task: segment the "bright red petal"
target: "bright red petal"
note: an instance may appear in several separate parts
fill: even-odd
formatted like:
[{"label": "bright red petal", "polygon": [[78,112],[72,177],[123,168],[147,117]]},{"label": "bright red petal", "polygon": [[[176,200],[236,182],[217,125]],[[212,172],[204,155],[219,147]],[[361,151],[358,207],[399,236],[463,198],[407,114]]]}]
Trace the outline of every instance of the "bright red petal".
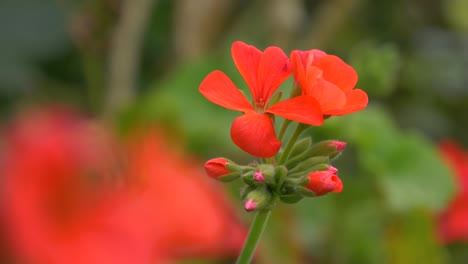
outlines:
[{"label": "bright red petal", "polygon": [[262,52],[253,46],[252,46],[240,41],[238,41],[233,43],[231,50],[232,55],[234,62],[240,73],[246,82],[254,98],[258,98],[257,89],[257,78],[258,68],[262,54]]},{"label": "bright red petal", "polygon": [[316,49],[307,51],[293,50],[290,55],[292,64],[294,68],[293,71],[295,76],[295,80],[301,82],[299,81],[305,82],[307,77],[305,72],[316,62],[321,58],[327,54],[323,51]]},{"label": "bright red petal", "polygon": [[[321,109],[324,114],[329,114],[328,111],[336,109],[340,109],[344,107],[346,102],[346,95],[342,90],[332,83],[327,81],[320,77],[318,78],[308,78],[308,83],[303,88],[306,95],[312,96],[320,103]],[[311,66],[308,71],[308,72],[318,68]]]},{"label": "bright red petal", "polygon": [[253,108],[249,102],[241,92],[236,87],[233,83],[223,72],[219,71],[213,71],[203,80],[199,87],[199,91],[209,100],[214,103],[229,109],[246,112],[245,111],[253,110]]},{"label": "bright red petal", "polygon": [[350,90],[354,88],[357,82],[358,77],[356,71],[352,67],[336,56],[332,55],[327,55],[320,58],[317,62],[315,66],[323,70],[323,78],[328,81],[336,85],[341,89],[345,91]]},{"label": "bright red petal", "polygon": [[290,56],[291,58],[291,64],[293,68],[294,76],[295,80],[298,82],[305,80],[305,66],[303,62],[301,54],[304,53],[298,50],[293,50],[295,51],[292,51]]},{"label": "bright red petal", "polygon": [[319,104],[315,98],[311,96],[300,96],[282,101],[274,105],[267,110],[267,112],[280,116],[287,119],[311,125],[322,125],[323,121],[323,114]]},{"label": "bright red petal", "polygon": [[353,113],[359,111],[363,109],[367,106],[368,102],[368,98],[367,94],[363,91],[359,89],[356,89],[346,92],[346,102],[345,106],[341,109],[333,110],[329,111],[328,115],[329,114],[331,115],[338,116]]},{"label": "bright red petal", "polygon": [[291,72],[289,65],[289,61],[287,56],[280,48],[276,47],[268,47],[265,51],[261,57],[259,66],[258,71],[258,77],[257,88],[258,90],[257,97],[254,98],[256,102],[266,102],[276,90],[289,76]]},{"label": "bright red petal", "polygon": [[252,155],[259,157],[266,158],[274,156],[279,150],[281,146],[281,142],[277,140],[273,124],[269,116],[265,114],[259,114],[253,111],[252,113],[246,114],[236,118],[233,123],[231,129],[231,137],[233,141],[238,147]]}]

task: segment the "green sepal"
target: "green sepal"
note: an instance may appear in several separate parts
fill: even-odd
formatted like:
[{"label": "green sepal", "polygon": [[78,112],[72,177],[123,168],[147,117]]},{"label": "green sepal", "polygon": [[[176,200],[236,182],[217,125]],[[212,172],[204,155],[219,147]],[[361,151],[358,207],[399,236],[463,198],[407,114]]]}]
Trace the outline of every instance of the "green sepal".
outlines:
[{"label": "green sepal", "polygon": [[302,173],[306,174],[310,172],[314,169],[314,167],[320,164],[328,164],[329,160],[328,156],[315,156],[307,159],[299,163],[294,167],[289,170],[290,174],[302,172]]},{"label": "green sepal", "polygon": [[296,193],[294,194],[289,194],[279,195],[280,200],[285,203],[291,204],[296,203],[303,199],[304,197],[301,195]]},{"label": "green sepal", "polygon": [[317,196],[314,192],[306,188],[301,186],[298,186],[295,188],[297,193],[301,194],[302,196],[309,197],[313,197]]},{"label": "green sepal", "polygon": [[312,141],[310,137],[305,137],[296,141],[288,157],[288,159],[294,158],[294,157],[303,153],[309,149],[312,143]]},{"label": "green sepal", "polygon": [[228,159],[228,163],[225,166],[228,171],[232,173],[236,172],[240,174],[242,173],[242,170],[240,166],[234,163],[229,160]]},{"label": "green sepal", "polygon": [[274,179],[275,181],[273,185],[272,183],[270,187],[273,189],[276,189],[278,183],[282,182],[285,177],[286,177],[287,173],[287,168],[283,165],[279,166],[278,165],[275,169],[275,175]]},{"label": "green sepal", "polygon": [[251,186],[245,186],[242,188],[241,188],[240,192],[240,196],[241,200],[245,200],[247,195],[252,191],[256,189],[258,187],[253,185]]},{"label": "green sepal", "polygon": [[238,179],[241,175],[241,173],[239,172],[234,172],[221,176],[217,177],[216,180],[223,182],[230,182]]},{"label": "green sepal", "polygon": [[255,171],[249,171],[245,173],[241,177],[244,182],[245,183],[250,186],[255,186],[257,184],[254,180],[253,178],[254,172]]},{"label": "green sepal", "polygon": [[326,156],[330,158],[330,159],[335,158],[339,155],[340,151],[336,151],[336,147],[332,145],[329,145],[335,140],[324,140],[326,141],[321,141],[313,145],[306,151],[305,151],[298,155],[289,159],[285,162],[285,164],[288,168],[292,168],[294,167],[303,160],[316,156]]},{"label": "green sepal", "polygon": [[273,165],[269,164],[261,164],[258,166],[258,170],[262,172],[265,178],[274,178],[275,172],[275,167]]}]

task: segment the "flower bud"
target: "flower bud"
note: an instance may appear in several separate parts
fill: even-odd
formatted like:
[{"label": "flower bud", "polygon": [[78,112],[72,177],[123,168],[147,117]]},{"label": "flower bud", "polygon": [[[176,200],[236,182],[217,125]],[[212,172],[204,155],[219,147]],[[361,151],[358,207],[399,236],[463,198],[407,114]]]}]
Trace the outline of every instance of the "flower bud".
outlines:
[{"label": "flower bud", "polygon": [[305,187],[315,193],[316,196],[320,196],[325,194],[329,192],[337,192],[335,193],[341,192],[343,188],[343,184],[339,178],[336,174],[338,170],[332,166],[328,170],[322,171],[318,171],[308,174],[309,183]]},{"label": "flower bud", "polygon": [[245,198],[244,209],[247,211],[259,210],[271,206],[271,197],[272,197],[270,192],[265,185],[261,185],[259,186],[248,193]]},{"label": "flower bud", "polygon": [[239,166],[232,162],[224,158],[216,158],[208,160],[205,164],[205,169],[208,176],[214,179],[226,182],[234,180],[240,177],[242,171]]},{"label": "flower bud", "polygon": [[338,141],[333,141],[329,143],[329,146],[333,146],[337,149],[335,151],[339,152],[343,151],[347,144],[346,142]]},{"label": "flower bud", "polygon": [[312,141],[310,137],[304,137],[306,138],[299,139],[294,145],[288,157],[288,159],[290,159],[303,153],[309,149],[312,143]]},{"label": "flower bud", "polygon": [[325,140],[312,145],[308,150],[301,153],[295,156],[291,156],[285,163],[288,169],[295,167],[299,163],[311,157],[318,156],[327,156],[331,160],[338,156],[343,150],[346,147],[347,143],[345,142],[333,140]]},{"label": "flower bud", "polygon": [[253,175],[253,179],[257,182],[265,182],[265,178],[262,172],[260,171],[255,171]]},{"label": "flower bud", "polygon": [[251,211],[255,210],[256,206],[257,208],[257,204],[253,199],[249,199],[245,202],[244,207],[244,209],[247,211]]},{"label": "flower bud", "polygon": [[275,180],[275,168],[273,165],[269,164],[260,164],[257,171],[257,177],[259,178],[255,179],[255,172],[254,175],[254,180],[257,182],[264,182],[271,186],[274,186],[276,181]]}]

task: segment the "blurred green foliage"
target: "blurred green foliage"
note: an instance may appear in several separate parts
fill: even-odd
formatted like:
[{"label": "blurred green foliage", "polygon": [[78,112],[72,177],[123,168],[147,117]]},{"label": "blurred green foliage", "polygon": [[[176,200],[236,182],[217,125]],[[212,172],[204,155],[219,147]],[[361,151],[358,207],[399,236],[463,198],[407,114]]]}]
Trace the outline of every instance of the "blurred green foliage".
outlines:
[{"label": "blurred green foliage", "polygon": [[[343,193],[302,201],[296,206],[280,206],[267,234],[268,256],[261,260],[265,263],[408,263],[448,263],[450,259],[460,263],[467,263],[466,244],[456,249],[438,244],[435,238],[436,228],[435,217],[453,197],[455,188],[452,175],[436,151],[437,142],[444,138],[453,138],[468,147],[468,13],[468,0],[390,1],[335,0],[328,1],[197,1],[197,6],[190,6],[190,1],[156,0],[138,54],[137,73],[132,104],[112,113],[112,117],[123,130],[144,124],[162,126],[195,154],[203,158],[225,156],[242,163],[252,160],[232,143],[229,136],[230,124],[240,114],[209,103],[198,91],[198,85],[208,73],[216,69],[223,70],[242,90],[246,88],[230,57],[230,44],[235,40],[243,40],[262,48],[276,44],[286,50],[319,48],[338,55],[355,68],[359,75],[358,87],[369,93],[370,105],[365,111],[347,116],[330,118],[324,126],[307,130],[314,140],[337,139],[348,142],[348,148],[336,163],[345,186]],[[2,0],[0,6],[0,111],[2,119],[7,118],[14,109],[39,102],[72,104],[90,114],[102,118],[106,95],[113,87],[105,87],[111,36],[124,10],[119,10],[119,1],[64,1]]]}]

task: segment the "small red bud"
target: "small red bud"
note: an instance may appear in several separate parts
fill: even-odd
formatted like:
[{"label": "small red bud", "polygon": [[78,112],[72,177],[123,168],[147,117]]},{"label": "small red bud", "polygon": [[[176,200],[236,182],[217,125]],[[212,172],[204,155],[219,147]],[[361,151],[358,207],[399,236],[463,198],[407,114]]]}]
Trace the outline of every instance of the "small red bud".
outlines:
[{"label": "small red bud", "polygon": [[208,160],[205,164],[205,169],[208,176],[215,179],[228,174],[231,173],[227,170],[226,165],[229,161],[223,158],[215,158]]},{"label": "small red bud", "polygon": [[257,203],[252,200],[254,199],[249,199],[245,202],[244,207],[244,209],[247,211],[251,211],[255,210],[256,206],[257,208]]},{"label": "small red bud", "polygon": [[318,171],[308,174],[309,182],[305,187],[310,190],[314,192],[317,196],[321,196],[330,192],[337,192],[335,193],[341,192],[343,188],[343,184],[339,178],[336,174],[338,170],[334,166],[330,166],[328,170],[324,171]]},{"label": "small red bud", "polygon": [[257,182],[265,182],[266,179],[265,178],[262,172],[260,171],[256,171],[255,173],[254,171],[253,179]]},{"label": "small red bud", "polygon": [[331,146],[335,146],[337,152],[341,152],[345,148],[347,144],[346,142],[338,141],[333,141],[328,144]]}]

